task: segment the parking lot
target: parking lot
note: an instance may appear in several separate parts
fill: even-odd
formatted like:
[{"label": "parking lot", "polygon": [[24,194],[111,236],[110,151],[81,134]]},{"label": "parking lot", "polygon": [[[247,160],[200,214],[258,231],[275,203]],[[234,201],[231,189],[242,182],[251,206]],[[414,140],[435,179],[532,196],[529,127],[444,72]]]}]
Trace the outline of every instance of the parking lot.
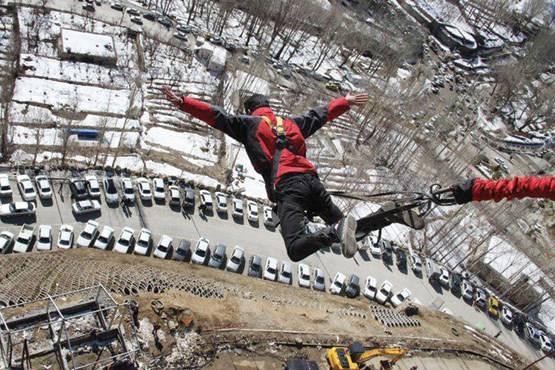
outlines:
[{"label": "parking lot", "polygon": [[[70,189],[67,182],[59,182],[55,180],[53,186],[53,196],[51,201],[37,199],[36,217],[19,217],[11,219],[2,219],[0,231],[9,230],[16,236],[23,223],[36,224],[35,235],[40,224],[52,225],[52,240],[57,241],[59,226],[63,224],[70,224],[74,226],[76,239],[86,221],[93,218],[101,227],[105,225],[113,227],[116,239],[124,226],[131,226],[135,231],[135,237],[143,226],[152,231],[155,246],[163,233],[173,238],[175,247],[181,239],[190,239],[193,245],[200,236],[207,238],[212,246],[221,243],[226,245],[228,258],[236,244],[245,249],[247,262],[251,255],[276,258],[280,261],[289,261],[280,233],[265,226],[262,219],[262,204],[259,208],[260,221],[255,224],[247,221],[246,214],[242,222],[231,216],[231,196],[228,201],[228,212],[223,214],[218,212],[204,214],[198,210],[199,201],[197,192],[194,210],[189,213],[170,207],[167,201],[163,203],[139,201],[138,194],[136,204],[130,206],[127,213],[121,205],[107,206],[103,192],[101,198],[101,211],[87,216],[74,216],[71,206],[72,202]],[[328,278],[326,282],[327,289],[336,272],[341,272],[348,276],[353,273],[359,276],[363,285],[368,274],[375,277],[379,285],[385,280],[391,281],[395,295],[404,288],[410,288],[413,298],[425,306],[430,306],[434,302],[475,327],[483,327],[487,333],[498,338],[519,353],[524,354],[532,360],[542,355],[541,351],[503,325],[500,320],[490,318],[486,313],[456,297],[449,291],[430,285],[425,276],[415,276],[410,268],[400,272],[395,262],[388,264],[364,251],[359,252],[353,259],[346,259],[337,252],[330,250],[324,250],[302,261],[313,267],[320,267]],[[10,181],[13,192],[13,201],[20,201],[21,197],[13,174]],[[552,359],[546,359],[540,363],[542,368],[550,368],[554,363]],[[293,263],[293,286],[298,289],[296,269],[297,265]],[[384,231],[385,238],[397,231],[394,226]],[[105,251],[107,259],[114,251]],[[1,203],[7,203],[11,199],[5,198]],[[38,252],[34,248],[29,252],[40,253],[49,252]],[[64,174],[57,174],[58,178],[64,178]],[[119,187],[119,180],[116,175],[116,183]],[[366,300],[362,295],[357,299]],[[348,305],[348,297],[344,301]]]}]

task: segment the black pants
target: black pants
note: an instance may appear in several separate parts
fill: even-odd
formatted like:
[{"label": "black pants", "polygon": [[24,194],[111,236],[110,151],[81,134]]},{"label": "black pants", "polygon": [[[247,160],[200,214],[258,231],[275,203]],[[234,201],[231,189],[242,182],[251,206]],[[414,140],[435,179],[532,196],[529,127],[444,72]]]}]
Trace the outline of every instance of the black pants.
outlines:
[{"label": "black pants", "polygon": [[329,225],[336,223],[343,217],[343,213],[332,201],[330,196],[317,176],[312,174],[291,174],[280,180],[276,188],[277,209],[281,225],[281,231],[290,259],[297,262],[316,252],[321,248],[329,245],[338,240],[329,228],[313,233],[307,233],[305,225],[305,210],[320,217]]}]

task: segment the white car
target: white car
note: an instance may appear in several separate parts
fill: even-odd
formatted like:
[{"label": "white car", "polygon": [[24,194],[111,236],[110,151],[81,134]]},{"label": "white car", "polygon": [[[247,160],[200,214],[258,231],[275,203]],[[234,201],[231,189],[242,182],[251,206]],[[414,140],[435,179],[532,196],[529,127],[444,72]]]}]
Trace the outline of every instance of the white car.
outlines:
[{"label": "white car", "polygon": [[51,250],[52,248],[52,227],[49,225],[40,225],[39,227],[37,245],[36,243],[36,248],[38,251],[42,251]]},{"label": "white car", "polygon": [[527,322],[525,325],[525,333],[526,337],[532,344],[536,345],[540,345],[541,337],[538,329],[534,327],[531,323]]},{"label": "white car", "polygon": [[200,264],[202,265],[206,263],[208,259],[210,251],[209,248],[209,240],[205,238],[201,237],[202,238],[199,238],[196,244],[195,250],[192,256],[191,260],[193,263]]},{"label": "white car", "polygon": [[391,295],[393,287],[392,283],[388,282],[390,281],[385,280],[380,287],[380,288],[377,292],[375,298],[379,303],[384,304],[388,300]]},{"label": "white car", "polygon": [[165,201],[166,194],[165,193],[165,186],[162,178],[154,178],[153,181],[154,195],[154,199],[158,201]]},{"label": "white car", "polygon": [[540,346],[542,351],[547,354],[552,352],[553,351],[553,347],[552,343],[550,339],[543,331],[539,331],[540,333]]},{"label": "white car", "polygon": [[273,281],[275,281],[277,276],[278,263],[276,259],[272,257],[268,257],[266,261],[266,262],[263,274],[263,279]]},{"label": "white car", "polygon": [[137,188],[139,193],[140,198],[143,200],[148,201],[152,200],[152,192],[150,182],[145,178],[141,177],[136,180],[137,184]]},{"label": "white car", "polygon": [[4,231],[0,233],[0,253],[6,253],[8,250],[14,238],[14,234],[8,231]]},{"label": "white car", "polygon": [[402,291],[392,297],[391,298],[391,302],[394,307],[398,307],[400,305],[412,295],[411,291],[407,288],[404,288]]},{"label": "white car", "polygon": [[133,202],[135,201],[135,193],[134,191],[132,182],[130,178],[122,178],[120,184],[121,184],[122,194],[123,198],[128,201]]},{"label": "white car", "polygon": [[43,175],[40,175],[35,177],[35,179],[39,196],[42,199],[51,199],[52,197],[52,188],[49,181],[47,177]]},{"label": "white car", "polygon": [[501,320],[502,322],[509,326],[512,325],[513,318],[513,314],[511,310],[504,304],[503,305],[501,308],[501,316],[500,314]]},{"label": "white car", "polygon": [[343,291],[346,279],[345,275],[339,272],[335,274],[335,276],[330,287],[330,293],[333,294],[340,295]]},{"label": "white car", "polygon": [[313,281],[312,286],[314,290],[325,291],[325,275],[323,271],[319,268],[315,268],[314,271],[314,277]]},{"label": "white car", "polygon": [[95,198],[100,198],[101,194],[100,185],[98,180],[96,176],[94,175],[85,175],[85,180],[87,184],[88,193],[90,197]]},{"label": "white car", "polygon": [[126,226],[122,230],[116,243],[115,242],[114,251],[124,254],[128,252],[133,246],[134,238],[134,231],[131,227]]},{"label": "white car", "polygon": [[14,243],[12,250],[13,253],[22,253],[27,252],[30,248],[32,244],[34,236],[34,227],[30,225],[24,224],[21,229]]},{"label": "white car", "polygon": [[114,229],[108,226],[104,226],[95,242],[94,242],[93,246],[98,249],[105,250],[106,250],[113,240],[114,238]]},{"label": "white car", "polygon": [[220,192],[216,192],[215,194],[216,202],[216,208],[218,212],[226,213],[227,211],[227,198],[226,194]]},{"label": "white car", "polygon": [[175,185],[170,185],[169,187],[168,185],[169,204],[172,206],[180,206],[181,204],[181,194],[179,188]]},{"label": "white car", "polygon": [[310,272],[310,268],[307,264],[300,263],[298,266],[298,283],[300,287],[310,288],[311,282]]},{"label": "white car", "polygon": [[19,201],[17,202],[9,203],[0,205],[0,217],[8,217],[23,216],[34,215],[36,211],[36,205],[32,202]]},{"label": "white car", "polygon": [[26,175],[18,175],[17,178],[17,183],[23,200],[28,201],[32,201],[36,200],[36,193],[31,181],[31,179]]},{"label": "white car", "polygon": [[236,246],[234,249],[232,254],[230,258],[228,259],[227,263],[226,270],[232,272],[239,272],[239,270],[241,266],[244,262],[244,257],[245,253],[243,248]]},{"label": "white car", "polygon": [[473,298],[474,289],[470,283],[466,280],[463,280],[462,285],[462,297],[467,300],[471,301]]},{"label": "white car", "polygon": [[292,281],[292,267],[290,263],[288,262],[282,262],[281,266],[279,270],[278,278],[278,282],[289,285],[291,285]]},{"label": "white car", "polygon": [[247,200],[247,218],[250,222],[254,222],[254,223],[258,222],[259,218],[258,213],[258,205],[253,201],[249,200],[248,202]]},{"label": "white car", "polygon": [[368,276],[366,280],[363,295],[369,299],[373,300],[375,298],[377,290],[377,279],[371,276]]},{"label": "white car", "polygon": [[487,305],[487,298],[486,293],[482,290],[483,289],[477,288],[475,293],[476,293],[475,297],[475,301],[476,305],[482,308],[485,308]]},{"label": "white car", "polygon": [[11,196],[12,195],[12,191],[11,186],[9,180],[9,176],[6,174],[1,174],[0,177],[0,196],[3,197]]},{"label": "white car", "polygon": [[170,237],[166,235],[162,235],[160,239],[156,248],[153,253],[154,257],[162,259],[166,259],[170,251],[172,250],[173,246],[173,239]]},{"label": "white car", "polygon": [[268,206],[264,206],[263,209],[263,219],[264,225],[268,226],[270,227],[274,225],[273,215],[272,210],[272,208]]},{"label": "white car", "polygon": [[96,237],[98,233],[99,224],[96,221],[90,220],[85,224],[84,230],[80,234],[77,240],[77,247],[90,247]]},{"label": "white car", "polygon": [[376,258],[381,258],[382,252],[380,244],[376,243],[371,243],[370,246],[370,251],[373,257],[374,256]]},{"label": "white car", "polygon": [[137,239],[136,244],[134,250],[134,254],[145,256],[147,255],[151,245],[152,241],[152,234],[150,230],[145,228],[142,228]]},{"label": "white car", "polygon": [[440,274],[439,281],[442,286],[446,288],[449,288],[449,279],[450,275],[448,270],[446,268],[442,267],[440,269]]},{"label": "white car", "polygon": [[98,200],[94,199],[91,200],[87,199],[88,200],[83,200],[75,202],[72,205],[72,209],[74,214],[77,215],[90,214],[88,213],[100,212],[101,208],[101,206]]},{"label": "white car", "polygon": [[57,247],[63,249],[69,249],[73,247],[74,231],[73,226],[65,224],[60,226],[60,228],[58,236]]},{"label": "white car", "polygon": [[234,218],[238,218],[242,219],[244,216],[244,207],[243,205],[244,203],[242,199],[235,198],[234,197],[232,201],[233,207],[233,212],[232,214]]},{"label": "white car", "polygon": [[422,262],[420,256],[414,253],[413,252],[410,256],[411,260],[411,267],[414,273],[417,274],[421,274],[422,272]]},{"label": "white car", "polygon": [[106,177],[103,181],[104,190],[106,201],[107,203],[112,204],[117,204],[119,201],[119,194],[117,188],[116,183],[113,177]]},{"label": "white car", "polygon": [[199,191],[200,197],[201,208],[205,210],[212,210],[213,205],[212,200],[211,194],[208,190],[204,190],[204,189]]}]

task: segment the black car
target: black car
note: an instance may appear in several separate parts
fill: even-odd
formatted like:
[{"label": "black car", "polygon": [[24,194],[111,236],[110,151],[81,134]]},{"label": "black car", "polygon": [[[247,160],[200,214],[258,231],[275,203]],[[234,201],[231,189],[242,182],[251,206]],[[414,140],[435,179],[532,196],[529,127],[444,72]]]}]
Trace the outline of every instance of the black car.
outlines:
[{"label": "black car", "polygon": [[407,266],[407,259],[405,251],[398,249],[397,252],[397,264],[398,268],[402,270],[406,270]]},{"label": "black car", "polygon": [[451,285],[451,290],[453,293],[460,294],[461,292],[462,279],[462,275],[460,273],[454,272],[451,275],[451,280],[450,287]]},{"label": "black car", "polygon": [[387,240],[383,240],[382,243],[382,260],[390,264],[394,263],[393,262],[393,249],[391,243]]},{"label": "black car", "polygon": [[167,28],[171,28],[173,25],[172,21],[166,17],[162,16],[161,16],[157,18],[158,23],[159,23]]},{"label": "black car", "polygon": [[354,274],[352,274],[349,278],[349,279],[346,285],[345,294],[350,298],[354,298],[358,296],[360,292],[360,280],[358,276]]},{"label": "black car", "polygon": [[191,243],[189,240],[183,239],[175,250],[175,251],[172,256],[172,259],[178,261],[182,261],[189,262],[191,258],[192,251],[191,250]]},{"label": "black car", "polygon": [[82,6],[82,9],[92,12],[95,12],[95,7],[93,5],[89,4],[86,4]]},{"label": "black car", "polygon": [[525,333],[525,329],[526,319],[525,315],[519,312],[515,312],[513,316],[513,326],[514,330],[520,337],[524,337]]},{"label": "black car", "polygon": [[156,21],[157,15],[155,13],[149,12],[145,12],[147,13],[144,13],[143,17],[148,20],[152,21]]},{"label": "black car", "polygon": [[225,268],[226,260],[226,246],[222,244],[218,244],[215,249],[213,253],[211,255],[208,264],[209,268],[210,267],[221,269]]},{"label": "black car", "polygon": [[141,16],[141,12],[133,8],[128,8],[127,11],[128,14],[135,16]]},{"label": "black car", "polygon": [[193,28],[191,26],[187,25],[180,25],[176,27],[176,30],[179,32],[187,34],[187,33],[191,33],[193,30]]},{"label": "black car", "polygon": [[250,257],[249,265],[248,276],[259,278],[263,277],[262,276],[262,260],[260,256],[255,255]]},{"label": "black car", "polygon": [[86,187],[86,181],[78,178],[73,178],[71,179],[70,180],[70,188],[72,195],[73,199],[83,199],[87,197],[88,193]]},{"label": "black car", "polygon": [[185,188],[184,191],[184,195],[183,204],[182,202],[183,209],[194,209],[195,203],[195,197],[193,189],[189,188]]},{"label": "black car", "polygon": [[125,8],[121,3],[115,2],[113,3],[112,3],[110,7],[113,9],[120,11],[123,11],[124,7]]}]

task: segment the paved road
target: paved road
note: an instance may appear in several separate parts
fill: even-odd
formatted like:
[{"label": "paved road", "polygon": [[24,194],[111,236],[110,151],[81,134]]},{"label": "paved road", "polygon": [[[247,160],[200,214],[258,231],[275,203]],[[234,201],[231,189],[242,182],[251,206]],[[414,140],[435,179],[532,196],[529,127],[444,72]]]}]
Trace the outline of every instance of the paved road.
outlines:
[{"label": "paved road", "polygon": [[[247,257],[251,255],[272,256],[280,260],[289,261],[279,232],[267,229],[261,221],[257,226],[245,220],[242,224],[230,217],[216,214],[204,216],[196,209],[191,215],[185,215],[179,210],[173,210],[166,204],[145,204],[141,202],[130,208],[131,215],[126,215],[121,207],[109,208],[103,198],[101,214],[92,217],[102,225],[109,225],[113,227],[117,235],[123,226],[130,226],[137,231],[143,226],[152,229],[155,244],[163,233],[180,240],[186,238],[195,241],[201,236],[208,238],[212,245],[223,243],[228,246],[227,251],[229,255],[236,244],[246,249]],[[364,252],[359,253],[352,259],[346,259],[330,250],[317,253],[306,260],[308,264],[322,268],[328,274],[329,282],[338,271],[348,274],[357,273],[363,281],[369,274],[377,278],[380,284],[387,279],[393,283],[395,293],[407,286],[418,301],[427,306],[439,298],[444,302],[443,306],[449,309],[456,316],[476,326],[483,326],[488,334],[495,335],[500,332],[499,339],[520,353],[526,354],[531,360],[542,354],[520,338],[512,331],[504,327],[499,320],[494,320],[444,289],[436,289],[429,284],[426,278],[415,276],[410,269],[400,272],[395,263],[391,265]],[[55,195],[52,202],[38,201],[36,218],[25,220],[1,220],[0,230],[10,230],[16,235],[22,222],[28,222],[36,225],[45,224],[53,225],[53,239],[57,238],[59,225],[69,223],[74,225],[76,233],[80,232],[88,218],[75,218],[71,211],[71,198],[69,187],[65,183],[59,193],[60,184],[54,184]],[[13,181],[14,200],[22,200]],[[545,360],[543,365],[546,369],[555,364],[552,360]],[[385,237],[397,231],[394,227],[384,231]],[[296,264],[294,270],[296,286]],[[107,251],[106,255],[108,259],[111,252]]]}]

